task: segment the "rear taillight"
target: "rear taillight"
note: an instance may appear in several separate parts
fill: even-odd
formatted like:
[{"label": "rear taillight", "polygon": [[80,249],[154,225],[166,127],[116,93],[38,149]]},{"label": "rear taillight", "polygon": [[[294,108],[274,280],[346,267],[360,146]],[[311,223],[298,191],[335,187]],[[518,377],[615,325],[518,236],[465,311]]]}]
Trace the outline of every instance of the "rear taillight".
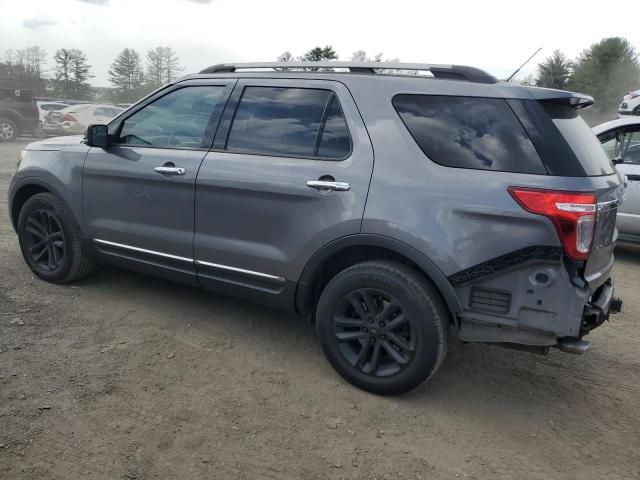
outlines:
[{"label": "rear taillight", "polygon": [[63,121],[74,122],[76,121],[76,119],[73,115],[69,114],[65,114],[63,117]]},{"label": "rear taillight", "polygon": [[575,260],[585,260],[590,254],[596,223],[596,198],[594,193],[586,193],[510,187],[509,191],[516,201],[526,210],[532,213],[545,216],[553,221],[566,255]]}]

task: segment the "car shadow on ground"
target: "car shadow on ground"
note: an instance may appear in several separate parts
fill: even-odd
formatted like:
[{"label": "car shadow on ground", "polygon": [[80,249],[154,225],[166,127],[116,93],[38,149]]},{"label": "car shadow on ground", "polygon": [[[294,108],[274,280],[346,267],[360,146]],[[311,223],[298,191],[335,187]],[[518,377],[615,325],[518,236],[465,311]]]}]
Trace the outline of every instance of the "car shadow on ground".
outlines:
[{"label": "car shadow on ground", "polygon": [[[449,343],[448,355],[438,373],[424,386],[395,400],[420,410],[434,405],[466,411],[465,415],[486,415],[488,411],[498,413],[503,410],[516,408],[532,414],[549,414],[549,409],[559,408],[558,414],[569,404],[587,401],[590,393],[583,388],[576,388],[576,375],[580,378],[589,377],[595,369],[602,369],[603,356],[598,350],[589,352],[590,358],[563,354],[553,348],[547,357],[490,345],[472,344],[464,345],[452,338]],[[138,303],[155,303],[163,315],[174,315],[178,312],[183,312],[193,328],[200,328],[205,336],[207,327],[214,323],[217,329],[236,333],[236,342],[247,342],[240,348],[247,349],[258,348],[284,349],[290,364],[299,365],[325,361],[320,355],[313,326],[303,317],[198,289],[104,265],[94,274],[79,285],[93,295],[114,294],[118,297],[136,298]],[[326,362],[317,367],[337,381],[342,382],[350,397],[370,396],[341,380]],[[265,342],[275,342],[265,348]],[[546,392],[542,397],[535,392]]]}]

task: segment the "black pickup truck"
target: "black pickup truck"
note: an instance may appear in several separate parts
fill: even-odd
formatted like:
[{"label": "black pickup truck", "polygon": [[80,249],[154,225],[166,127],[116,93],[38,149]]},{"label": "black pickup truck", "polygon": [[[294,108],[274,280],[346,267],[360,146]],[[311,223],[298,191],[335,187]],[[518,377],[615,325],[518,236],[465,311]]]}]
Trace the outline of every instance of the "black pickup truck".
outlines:
[{"label": "black pickup truck", "polygon": [[35,133],[38,128],[39,120],[39,113],[37,105],[33,100],[33,94],[31,90],[18,89],[0,88],[0,141],[9,141],[14,139],[23,132]]}]

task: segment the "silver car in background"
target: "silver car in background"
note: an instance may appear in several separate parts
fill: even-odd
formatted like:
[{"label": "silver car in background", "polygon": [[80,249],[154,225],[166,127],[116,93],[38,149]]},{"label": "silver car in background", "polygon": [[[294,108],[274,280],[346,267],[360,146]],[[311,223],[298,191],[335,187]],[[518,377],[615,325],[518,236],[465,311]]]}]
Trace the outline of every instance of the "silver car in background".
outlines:
[{"label": "silver car in background", "polygon": [[48,133],[63,135],[84,134],[89,124],[104,123],[109,121],[121,113],[124,109],[111,105],[89,104],[77,104],[58,111],[49,112],[46,118],[45,129]]},{"label": "silver car in background", "polygon": [[627,185],[625,199],[622,205],[618,208],[617,225],[620,240],[640,242],[640,116],[630,116],[603,123],[593,128],[594,132],[598,137],[606,153],[617,165],[617,170],[626,176]]}]

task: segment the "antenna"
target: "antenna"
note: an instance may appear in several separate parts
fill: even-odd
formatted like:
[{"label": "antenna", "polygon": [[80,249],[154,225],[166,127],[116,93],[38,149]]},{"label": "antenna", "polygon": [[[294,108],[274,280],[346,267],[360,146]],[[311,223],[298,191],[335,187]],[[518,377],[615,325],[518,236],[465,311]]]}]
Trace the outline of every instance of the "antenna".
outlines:
[{"label": "antenna", "polygon": [[519,67],[506,79],[506,83],[507,82],[511,81],[514,76],[532,59],[542,50],[542,47],[540,47]]}]

